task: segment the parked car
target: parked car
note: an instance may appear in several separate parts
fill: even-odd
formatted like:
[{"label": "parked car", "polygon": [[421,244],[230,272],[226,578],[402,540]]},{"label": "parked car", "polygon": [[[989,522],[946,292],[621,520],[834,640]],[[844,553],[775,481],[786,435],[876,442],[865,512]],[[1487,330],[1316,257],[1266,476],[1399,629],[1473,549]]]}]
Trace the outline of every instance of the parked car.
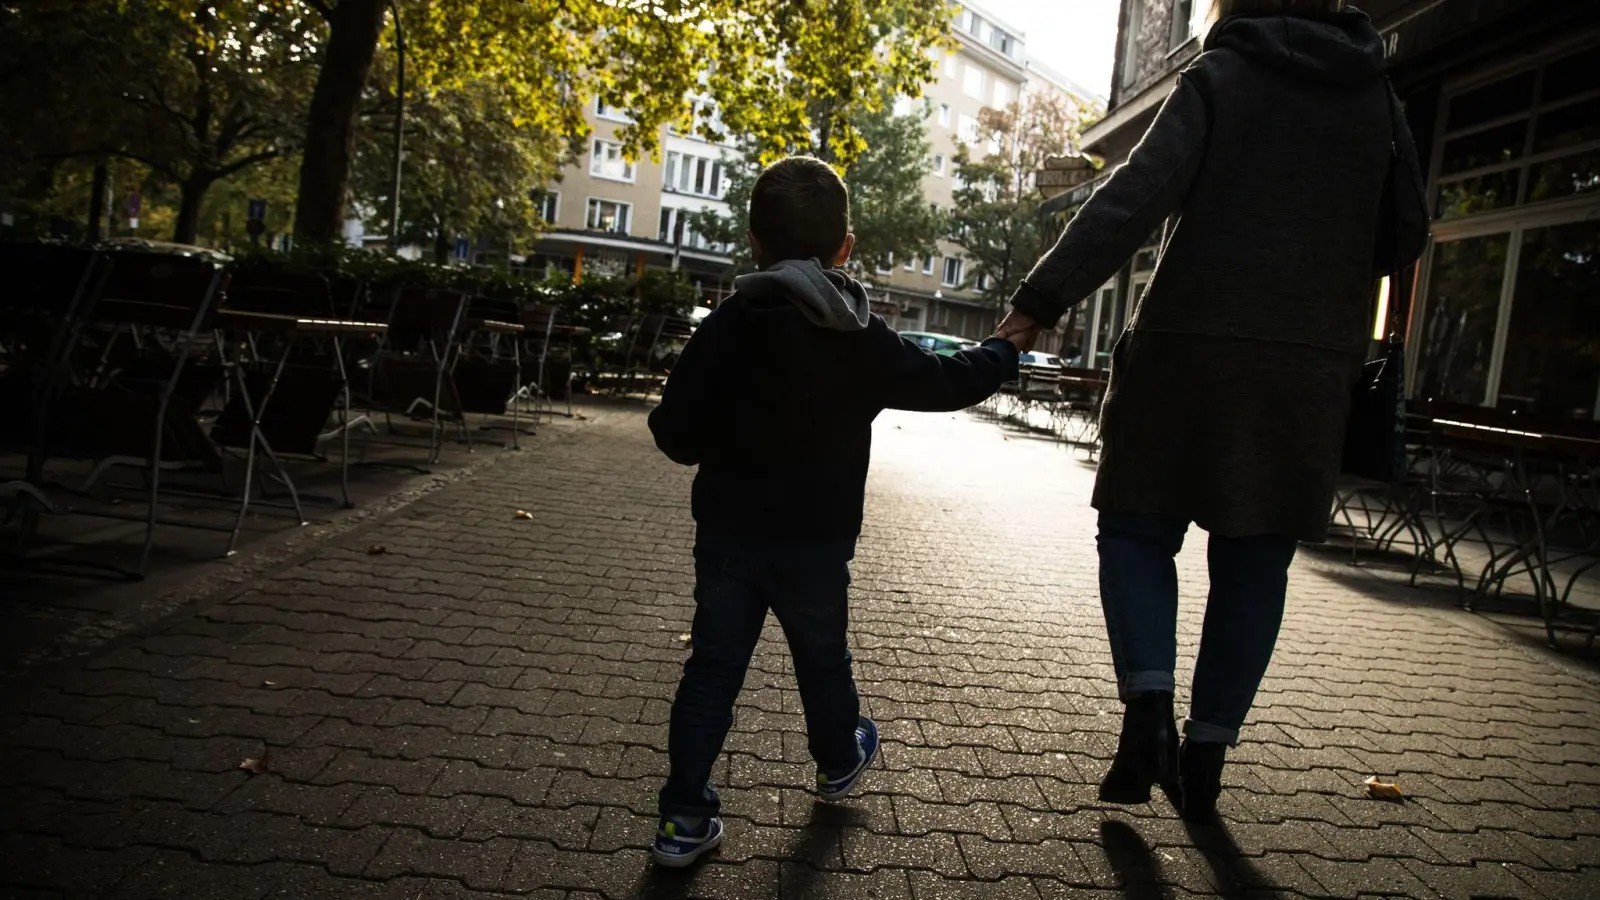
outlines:
[{"label": "parked car", "polygon": [[1050,367],[1059,368],[1065,365],[1064,360],[1059,356],[1052,354],[1036,351],[1020,354],[1019,362],[1020,366]]},{"label": "parked car", "polygon": [[950,335],[922,332],[900,332],[901,336],[911,340],[921,347],[941,355],[949,356],[959,351],[972,348],[978,346],[978,342]]}]

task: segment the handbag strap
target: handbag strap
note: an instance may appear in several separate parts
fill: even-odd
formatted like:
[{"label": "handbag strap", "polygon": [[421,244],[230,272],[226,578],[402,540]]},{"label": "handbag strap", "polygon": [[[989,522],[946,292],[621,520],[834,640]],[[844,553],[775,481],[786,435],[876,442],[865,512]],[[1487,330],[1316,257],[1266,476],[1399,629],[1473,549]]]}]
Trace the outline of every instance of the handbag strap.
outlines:
[{"label": "handbag strap", "polygon": [[1401,341],[1397,297],[1402,281],[1401,275],[1405,267],[1401,262],[1403,242],[1403,224],[1401,220],[1400,203],[1401,192],[1404,187],[1403,178],[1407,165],[1401,154],[1398,139],[1404,120],[1404,114],[1390,80],[1386,74],[1382,76],[1391,119],[1391,148],[1388,178],[1388,192],[1392,200],[1390,212],[1394,219],[1393,228],[1395,245],[1389,275],[1389,300],[1386,311],[1386,340],[1396,344]]}]

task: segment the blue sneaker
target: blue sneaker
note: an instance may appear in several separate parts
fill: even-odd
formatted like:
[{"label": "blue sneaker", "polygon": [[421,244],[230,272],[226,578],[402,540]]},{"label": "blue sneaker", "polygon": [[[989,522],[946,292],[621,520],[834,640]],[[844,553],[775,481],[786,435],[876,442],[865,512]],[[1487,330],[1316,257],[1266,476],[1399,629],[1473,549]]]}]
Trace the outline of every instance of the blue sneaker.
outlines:
[{"label": "blue sneaker", "polygon": [[859,754],[859,761],[855,767],[846,773],[835,775],[819,769],[817,773],[817,793],[822,799],[832,801],[843,799],[852,793],[863,774],[875,757],[879,747],[879,734],[877,725],[869,718],[860,715],[855,733]]},{"label": "blue sneaker", "polygon": [[677,868],[686,867],[719,845],[724,837],[724,826],[720,817],[712,817],[704,820],[698,829],[689,830],[678,820],[671,818],[661,820],[652,849],[652,856],[656,863],[666,867]]}]

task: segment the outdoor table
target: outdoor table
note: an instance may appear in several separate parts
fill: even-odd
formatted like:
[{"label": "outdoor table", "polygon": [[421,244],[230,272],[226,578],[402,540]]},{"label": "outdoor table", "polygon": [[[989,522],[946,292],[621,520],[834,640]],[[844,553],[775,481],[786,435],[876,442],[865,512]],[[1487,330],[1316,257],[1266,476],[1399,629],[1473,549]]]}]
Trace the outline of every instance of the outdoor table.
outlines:
[{"label": "outdoor table", "polygon": [[[1554,621],[1557,604],[1570,595],[1571,583],[1561,599],[1557,597],[1548,537],[1563,518],[1582,512],[1597,512],[1594,497],[1585,497],[1584,485],[1593,493],[1595,472],[1600,469],[1600,431],[1573,423],[1526,420],[1526,424],[1504,414],[1454,409],[1427,415],[1427,423],[1446,445],[1480,453],[1501,460],[1501,499],[1524,503],[1533,533],[1502,554],[1491,549],[1491,557],[1481,573],[1474,594],[1482,596],[1525,566],[1530,576],[1550,643],[1555,644]],[[1538,492],[1541,471],[1554,476],[1555,502],[1540,503]],[[1592,554],[1600,545],[1593,545],[1583,551]]]},{"label": "outdoor table", "polygon": [[[223,361],[233,369],[238,393],[218,421],[213,439],[236,446],[241,442],[247,447],[245,477],[240,509],[227,551],[231,555],[251,503],[251,486],[259,450],[270,461],[288,491],[298,521],[305,522],[299,496],[291,477],[278,459],[274,442],[303,455],[315,455],[317,446],[337,435],[342,438],[340,467],[341,497],[345,509],[351,507],[348,484],[350,390],[342,343],[348,337],[382,337],[388,329],[386,324],[299,316],[222,307],[216,311],[217,330],[245,334],[255,362],[265,362],[270,375],[254,397],[243,352]],[[327,396],[288,398],[300,401],[306,413],[297,419],[291,415],[268,422],[267,411],[278,390],[288,360],[301,337],[332,339],[336,378]],[[276,335],[281,343],[275,361],[254,351],[257,336]],[[336,394],[342,394],[344,422],[332,432],[323,432]]]}]

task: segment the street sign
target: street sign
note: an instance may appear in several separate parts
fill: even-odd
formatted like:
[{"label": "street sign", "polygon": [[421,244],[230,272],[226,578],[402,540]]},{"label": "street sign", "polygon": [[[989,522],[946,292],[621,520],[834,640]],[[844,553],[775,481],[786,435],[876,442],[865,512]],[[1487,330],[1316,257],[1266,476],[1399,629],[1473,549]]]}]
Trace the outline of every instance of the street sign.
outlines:
[{"label": "street sign", "polygon": [[136,191],[129,194],[125,202],[125,210],[126,216],[129,222],[129,228],[138,228],[142,201],[141,194]]},{"label": "street sign", "polygon": [[1046,158],[1042,168],[1035,173],[1035,184],[1048,199],[1054,197],[1091,180],[1099,173],[1089,156],[1055,156]]},{"label": "street sign", "polygon": [[465,261],[470,258],[471,243],[469,237],[461,236],[457,238],[454,250],[454,258],[460,260]]},{"label": "street sign", "polygon": [[247,217],[248,221],[257,222],[264,221],[266,213],[266,199],[249,199],[247,206]]}]

